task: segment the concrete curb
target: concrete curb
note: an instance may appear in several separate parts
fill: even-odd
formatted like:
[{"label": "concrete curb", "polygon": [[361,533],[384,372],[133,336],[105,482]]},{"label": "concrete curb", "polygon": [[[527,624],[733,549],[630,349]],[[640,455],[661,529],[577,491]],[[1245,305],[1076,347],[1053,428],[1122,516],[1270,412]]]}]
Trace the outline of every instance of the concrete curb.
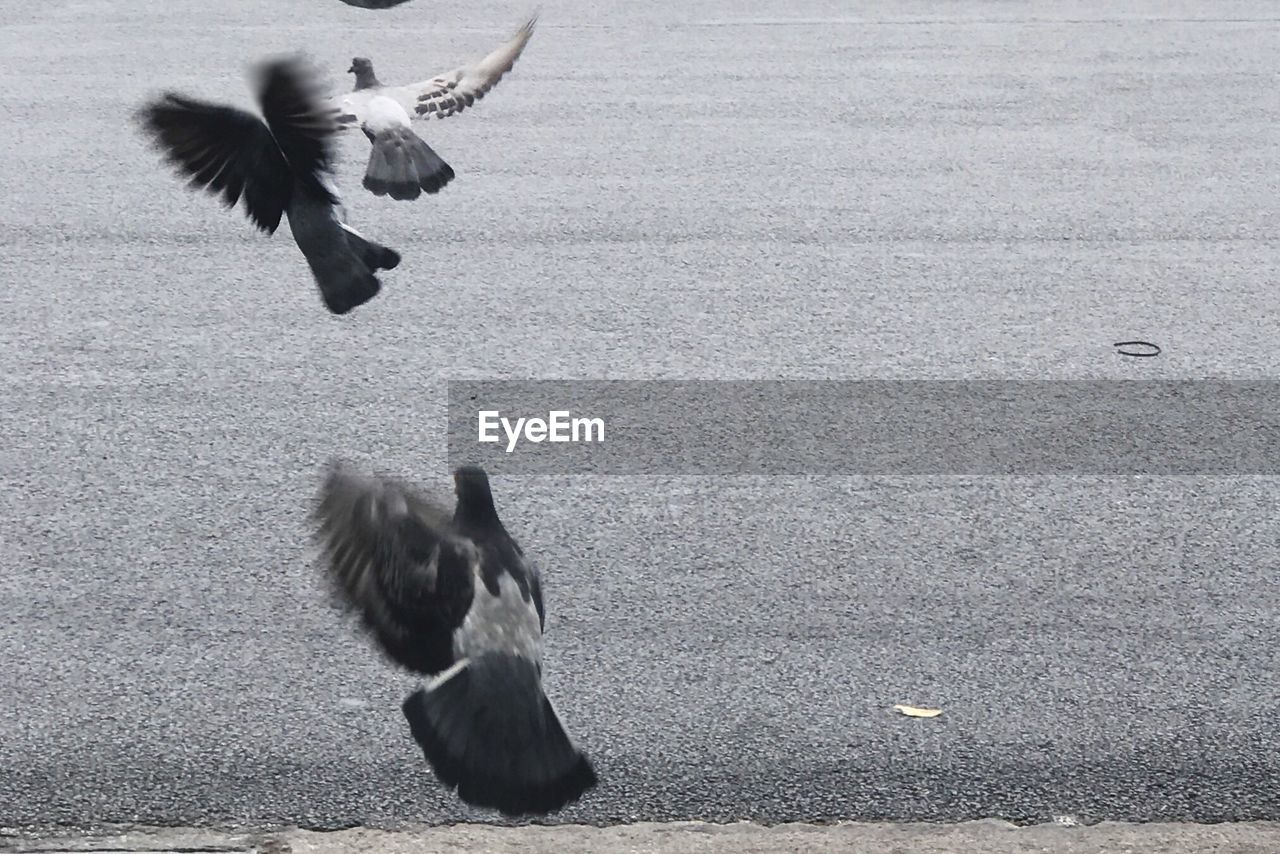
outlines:
[{"label": "concrete curb", "polygon": [[0,836],[0,852],[54,854],[74,852],[113,852],[117,854],[200,854],[220,852],[255,854],[421,854],[428,852],[486,852],[490,854],[640,854],[763,854],[769,852],[948,854],[1024,854],[1028,852],[1062,852],[1066,854],[1172,854],[1176,852],[1212,852],[1216,854],[1274,854],[1280,850],[1280,822],[1203,825],[1102,823],[1090,826],[1059,824],[1018,827],[1002,821],[988,820],[953,824],[793,824],[766,826],[753,824],[651,823],[598,827],[576,825],[503,827],[478,824],[383,830],[362,827],[328,833],[295,829],[256,833],[170,828],[132,828],[113,833],[73,836]]}]

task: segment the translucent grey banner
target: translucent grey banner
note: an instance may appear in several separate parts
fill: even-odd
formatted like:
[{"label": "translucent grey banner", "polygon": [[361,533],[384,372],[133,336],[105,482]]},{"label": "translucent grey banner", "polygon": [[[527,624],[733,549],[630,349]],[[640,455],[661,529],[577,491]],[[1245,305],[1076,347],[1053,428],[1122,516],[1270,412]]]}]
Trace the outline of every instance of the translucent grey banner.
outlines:
[{"label": "translucent grey banner", "polygon": [[450,381],[448,450],[451,465],[480,464],[494,474],[739,475],[1280,475],[1280,381],[1040,381]]}]

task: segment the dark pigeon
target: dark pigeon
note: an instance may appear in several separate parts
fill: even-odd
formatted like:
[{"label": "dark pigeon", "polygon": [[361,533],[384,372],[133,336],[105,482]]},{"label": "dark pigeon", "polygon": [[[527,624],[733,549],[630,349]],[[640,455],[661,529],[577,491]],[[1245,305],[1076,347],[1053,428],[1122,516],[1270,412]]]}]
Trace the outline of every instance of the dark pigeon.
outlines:
[{"label": "dark pigeon", "polygon": [[456,506],[452,515],[400,480],[360,474],[341,463],[334,463],[323,485],[315,513],[324,569],[342,607],[359,614],[362,623],[390,659],[413,672],[434,677],[401,706],[411,732],[440,781],[468,804],[497,810],[508,816],[551,813],[574,801],[598,782],[589,760],[571,743],[541,685],[541,648],[545,616],[539,575],[498,518],[485,471],[468,466],[455,471]]},{"label": "dark pigeon", "polygon": [[326,307],[335,314],[344,314],[372,299],[381,289],[375,270],[395,268],[401,259],[398,253],[365,238],[345,224],[345,212],[329,172],[333,161],[332,142],[338,124],[315,72],[298,57],[289,57],[266,62],[257,69],[257,94],[265,120],[241,109],[201,101],[171,92],[145,105],[138,119],[170,162],[191,179],[190,185],[219,195],[226,206],[233,207],[243,198],[246,215],[263,232],[274,235],[283,214],[287,216],[295,240],[308,262]]},{"label": "dark pigeon", "polygon": [[362,8],[373,9],[386,9],[401,5],[409,0],[341,0],[348,5]]}]

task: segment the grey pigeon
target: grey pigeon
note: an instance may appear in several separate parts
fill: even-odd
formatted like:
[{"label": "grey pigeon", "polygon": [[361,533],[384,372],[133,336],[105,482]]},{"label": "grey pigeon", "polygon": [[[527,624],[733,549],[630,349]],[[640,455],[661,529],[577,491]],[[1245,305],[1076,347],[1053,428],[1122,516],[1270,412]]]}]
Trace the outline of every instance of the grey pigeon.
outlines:
[{"label": "grey pigeon", "polygon": [[398,266],[400,254],[363,237],[347,225],[345,211],[329,173],[333,159],[332,142],[337,127],[333,111],[325,102],[321,84],[313,69],[296,56],[264,62],[257,69],[257,95],[265,120],[246,111],[226,105],[208,103],[171,92],[145,105],[138,115],[144,129],[178,171],[191,178],[190,186],[219,194],[226,207],[234,207],[242,197],[247,216],[260,230],[272,235],[286,214],[295,240],[307,260],[326,306],[332,313],[342,315],[372,299],[382,287],[374,271]]},{"label": "grey pigeon", "polygon": [[315,511],[324,569],[342,606],[355,612],[388,657],[409,670],[433,677],[401,706],[411,732],[440,781],[470,805],[496,809],[506,815],[545,814],[576,800],[598,782],[589,760],[571,743],[541,686],[541,649],[545,615],[539,574],[498,519],[486,473],[477,467],[458,468],[454,477],[457,502],[452,515],[399,480],[362,474],[337,461],[330,468]]},{"label": "grey pigeon", "polygon": [[356,76],[355,89],[336,102],[341,127],[360,127],[372,145],[363,185],[377,196],[389,195],[396,200],[417,199],[423,191],[434,195],[454,177],[454,170],[411,129],[411,119],[431,115],[443,118],[457,113],[484,97],[514,65],[531,37],[537,18],[535,14],[507,42],[478,61],[461,66],[421,82],[402,86],[387,86],[377,79],[371,60],[365,57],[355,57],[348,71]]},{"label": "grey pigeon", "polygon": [[[372,145],[363,182],[364,187],[379,196],[389,195],[396,200],[414,200],[424,191],[434,195],[455,177],[452,168],[423,140],[412,130],[409,115],[395,99],[374,94],[364,105],[361,129]],[[372,78],[372,64],[368,59],[356,57],[348,71],[357,74],[357,87],[363,73]]]}]

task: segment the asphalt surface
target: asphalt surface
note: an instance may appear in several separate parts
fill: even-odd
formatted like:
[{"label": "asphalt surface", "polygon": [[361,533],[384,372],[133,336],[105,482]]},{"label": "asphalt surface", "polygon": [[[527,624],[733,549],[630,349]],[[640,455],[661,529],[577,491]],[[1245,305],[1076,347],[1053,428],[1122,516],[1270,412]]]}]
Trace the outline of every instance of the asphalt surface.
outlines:
[{"label": "asphalt surface", "polygon": [[[129,124],[130,110],[162,87],[247,104],[244,64],[263,54],[305,46],[340,84],[352,55],[369,55],[386,82],[423,78],[497,45],[531,10],[516,3],[410,4],[382,13],[326,1],[175,3],[15,3],[0,27],[0,101],[8,137],[0,167],[0,555],[0,824],[350,825],[479,818],[437,787],[408,737],[398,704],[411,685],[329,608],[314,573],[305,516],[325,461],[338,454],[446,488],[444,384],[448,378],[1276,377],[1280,130],[1276,9],[1270,2],[1009,4],[1001,3],[544,3],[539,29],[515,72],[475,109],[421,130],[459,175],[439,197],[404,204],[373,198],[359,187],[367,143],[348,139],[340,180],[355,228],[404,252],[378,300],[342,320],[324,312],[297,247],[182,187]],[[548,690],[571,732],[595,760],[602,785],[553,822],[701,819],[1277,820],[1280,485],[1270,478],[501,478],[498,509],[546,572]],[[1138,337],[1162,345],[1158,359],[1123,359],[1110,345]],[[932,721],[894,715],[895,702],[945,709]]]}]

